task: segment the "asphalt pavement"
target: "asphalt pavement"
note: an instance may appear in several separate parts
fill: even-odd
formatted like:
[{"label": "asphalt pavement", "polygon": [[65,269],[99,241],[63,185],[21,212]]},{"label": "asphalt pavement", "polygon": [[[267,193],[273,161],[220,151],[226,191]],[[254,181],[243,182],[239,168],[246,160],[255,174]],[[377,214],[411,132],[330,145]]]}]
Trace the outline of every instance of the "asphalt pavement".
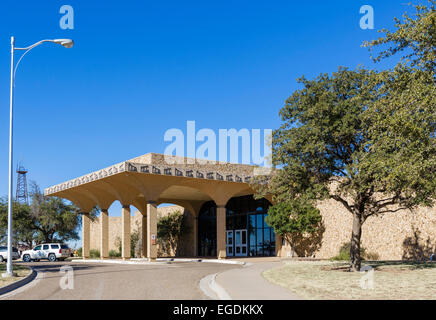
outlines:
[{"label": "asphalt pavement", "polygon": [[212,263],[184,262],[158,263],[154,265],[140,265],[108,264],[76,262],[51,262],[41,261],[30,263],[21,263],[33,267],[38,273],[38,277],[24,288],[16,290],[13,295],[8,296],[4,299],[13,299],[40,300],[45,299],[54,300],[83,299],[90,300],[113,299],[120,300],[129,299],[136,299],[177,300],[181,299],[194,300],[210,299],[199,289],[199,283],[202,278],[210,274],[219,273],[229,270],[243,268],[239,265]]}]

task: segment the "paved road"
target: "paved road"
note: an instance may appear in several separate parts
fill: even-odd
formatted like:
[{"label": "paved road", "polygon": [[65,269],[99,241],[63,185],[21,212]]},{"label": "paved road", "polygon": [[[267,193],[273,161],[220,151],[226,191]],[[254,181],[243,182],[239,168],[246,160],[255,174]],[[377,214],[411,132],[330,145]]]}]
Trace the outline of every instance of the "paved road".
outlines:
[{"label": "paved road", "polygon": [[[208,299],[199,288],[200,279],[210,274],[217,273],[236,268],[242,268],[238,265],[210,263],[186,263],[180,262],[168,264],[144,265],[132,265],[87,263],[79,262],[46,262],[42,262],[24,264],[34,267],[40,274],[31,287],[6,299],[63,299],[85,299],[89,300],[98,299],[168,299],[172,300],[183,299]],[[60,272],[61,266],[72,266],[74,274],[74,289],[61,289],[60,280],[67,275]]]}]

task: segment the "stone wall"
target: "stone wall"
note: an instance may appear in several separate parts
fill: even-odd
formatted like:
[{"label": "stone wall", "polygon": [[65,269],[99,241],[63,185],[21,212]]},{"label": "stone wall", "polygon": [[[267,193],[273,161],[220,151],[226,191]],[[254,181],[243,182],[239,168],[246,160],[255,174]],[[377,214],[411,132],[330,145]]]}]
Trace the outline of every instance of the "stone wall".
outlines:
[{"label": "stone wall", "polygon": [[[366,252],[383,260],[393,260],[410,259],[417,260],[427,258],[436,251],[436,208],[420,208],[414,211],[404,210],[394,213],[388,213],[378,217],[371,217],[363,224],[362,245]],[[322,215],[322,227],[318,233],[309,238],[299,240],[299,245],[292,247],[286,242],[278,254],[283,257],[288,257],[294,255],[324,259],[328,259],[338,254],[342,245],[350,241],[351,236],[352,216],[342,205],[334,200],[330,200],[319,203],[318,207]],[[195,220],[193,215],[179,206],[158,207],[158,218],[176,210],[180,210],[184,212],[189,231],[182,239],[180,247],[177,252],[177,256],[195,256],[195,241],[193,229]],[[116,246],[116,239],[121,236],[121,217],[109,217],[109,250],[119,250]],[[91,249],[100,249],[100,231],[99,218],[91,224]],[[140,229],[141,223],[141,213],[137,210],[131,220],[131,232]]]},{"label": "stone wall", "polygon": [[[387,213],[378,217],[374,216],[367,219],[362,228],[362,245],[366,252],[383,260],[415,260],[428,259],[430,255],[436,251],[436,207],[431,208],[420,208],[413,211],[404,210],[394,213]],[[280,255],[285,258],[294,255],[324,259],[328,259],[337,255],[342,245],[351,241],[352,216],[341,204],[334,200],[321,202],[318,206],[322,215],[322,227],[319,233],[314,235],[312,239],[306,239],[300,247],[296,246],[295,251],[287,242],[282,248]]]}]

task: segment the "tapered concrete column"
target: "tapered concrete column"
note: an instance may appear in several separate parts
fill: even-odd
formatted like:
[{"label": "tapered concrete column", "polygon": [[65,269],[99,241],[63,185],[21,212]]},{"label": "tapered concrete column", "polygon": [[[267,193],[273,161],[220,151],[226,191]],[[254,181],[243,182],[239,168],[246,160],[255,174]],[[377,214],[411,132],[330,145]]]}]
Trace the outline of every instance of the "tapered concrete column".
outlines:
[{"label": "tapered concrete column", "polygon": [[282,237],[279,235],[275,234],[275,252],[276,256],[277,256],[281,257],[282,249]]},{"label": "tapered concrete column", "polygon": [[82,213],[82,257],[85,259],[90,257],[90,214],[88,213]]},{"label": "tapered concrete column", "polygon": [[194,216],[193,221],[193,252],[194,256],[198,256],[198,217],[196,216]]},{"label": "tapered concrete column", "polygon": [[148,201],[147,206],[147,256],[150,261],[156,261],[157,255],[157,206],[155,201]]},{"label": "tapered concrete column", "polygon": [[122,210],[122,257],[125,261],[126,260],[130,259],[131,255],[130,253],[131,249],[131,242],[130,225],[131,227],[130,221],[131,219],[130,206],[126,205],[123,205]]},{"label": "tapered concrete column", "polygon": [[142,215],[141,228],[142,226],[142,253],[141,251],[142,258],[146,258],[147,256],[147,245],[148,241],[147,240],[148,236],[147,231],[147,217],[146,215]]},{"label": "tapered concrete column", "polygon": [[109,256],[109,250],[108,252],[109,244],[109,226],[108,213],[107,209],[102,209],[100,215],[100,226],[101,230],[100,235],[101,235],[100,244],[100,253],[101,259],[107,259]]},{"label": "tapered concrete column", "polygon": [[226,210],[225,206],[217,206],[216,218],[217,232],[217,253],[218,259],[225,259],[226,257]]}]

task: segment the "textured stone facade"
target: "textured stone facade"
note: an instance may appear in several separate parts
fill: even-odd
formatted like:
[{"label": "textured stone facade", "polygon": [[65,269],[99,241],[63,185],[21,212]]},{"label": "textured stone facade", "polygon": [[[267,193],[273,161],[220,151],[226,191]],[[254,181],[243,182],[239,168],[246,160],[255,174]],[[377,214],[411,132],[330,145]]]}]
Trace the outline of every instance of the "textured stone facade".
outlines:
[{"label": "textured stone facade", "polygon": [[[378,217],[369,217],[362,227],[362,247],[373,256],[377,256],[382,260],[416,260],[427,259],[436,249],[436,207],[431,208],[420,208],[413,211],[407,210],[402,210],[396,213],[387,213]],[[350,241],[351,236],[352,216],[342,205],[334,200],[321,202],[318,206],[322,215],[323,226],[320,232],[311,239],[305,239],[301,246],[293,250],[287,242],[282,248],[281,257],[287,257],[294,255],[311,257],[323,259],[328,259],[337,255],[342,245]]]}]

